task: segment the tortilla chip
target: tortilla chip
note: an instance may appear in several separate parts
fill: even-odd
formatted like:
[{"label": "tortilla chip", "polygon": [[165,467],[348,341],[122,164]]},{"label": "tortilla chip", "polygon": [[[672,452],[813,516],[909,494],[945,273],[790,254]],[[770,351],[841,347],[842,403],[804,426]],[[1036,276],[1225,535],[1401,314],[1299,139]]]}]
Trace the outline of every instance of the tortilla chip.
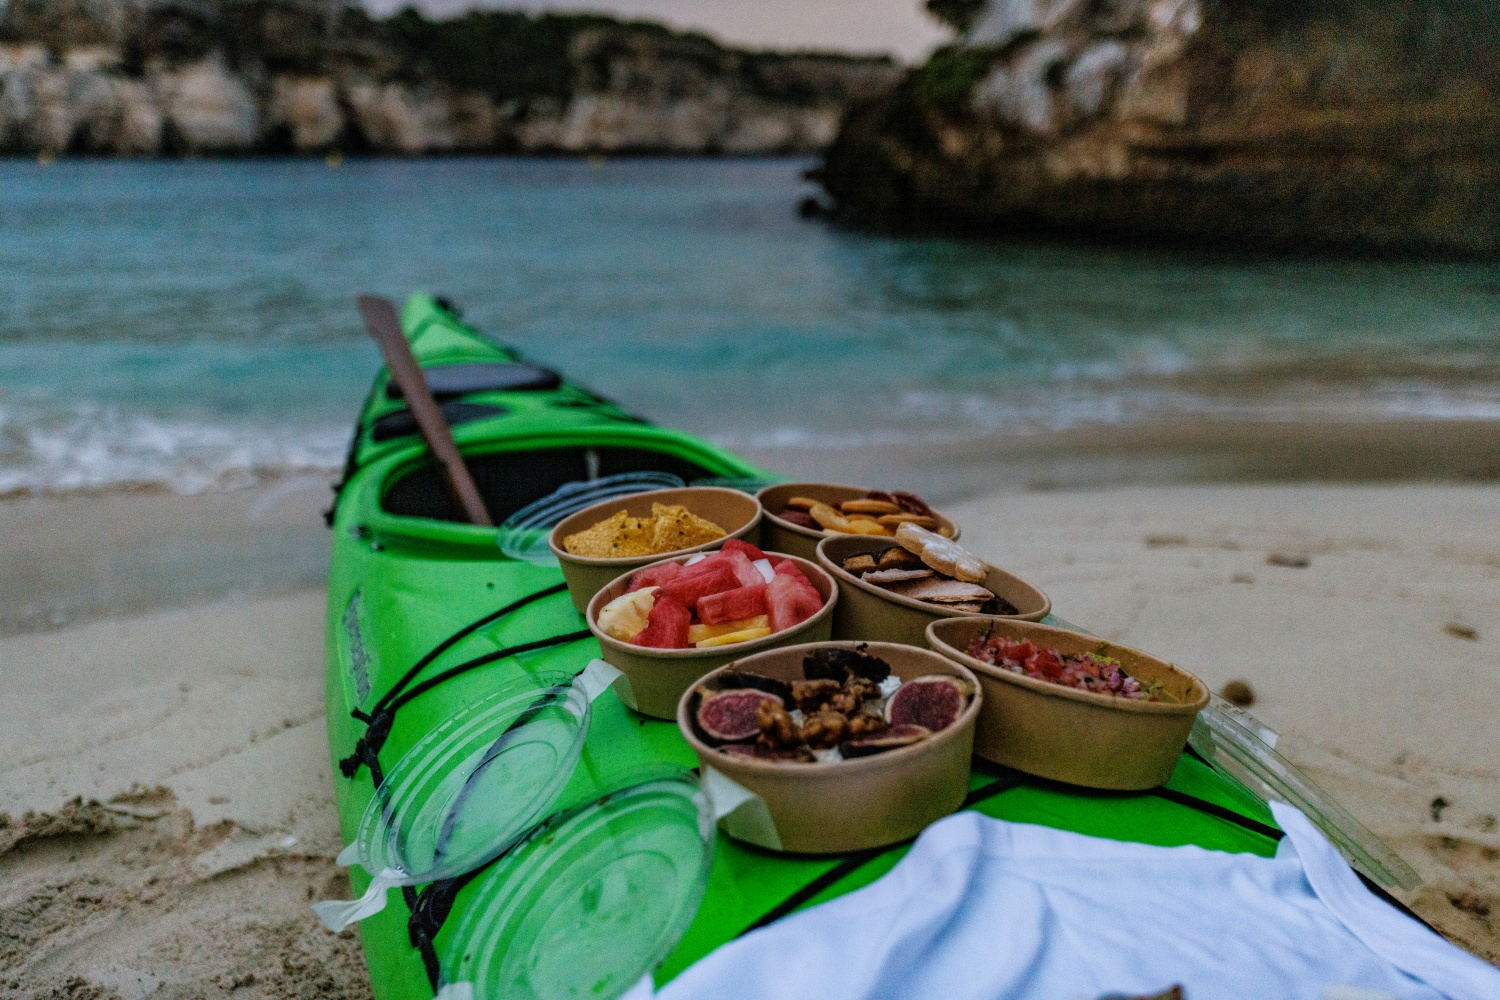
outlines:
[{"label": "tortilla chip", "polygon": [[652,534],[655,518],[632,518],[624,509],[611,517],[597,523],[585,531],[566,536],[562,547],[571,554],[588,558],[618,558],[648,556],[657,552],[652,543]]},{"label": "tortilla chip", "polygon": [[727,532],[717,524],[693,514],[682,506],[653,503],[654,527],[652,534],[652,546],[655,553],[662,554],[711,542],[725,536]]}]

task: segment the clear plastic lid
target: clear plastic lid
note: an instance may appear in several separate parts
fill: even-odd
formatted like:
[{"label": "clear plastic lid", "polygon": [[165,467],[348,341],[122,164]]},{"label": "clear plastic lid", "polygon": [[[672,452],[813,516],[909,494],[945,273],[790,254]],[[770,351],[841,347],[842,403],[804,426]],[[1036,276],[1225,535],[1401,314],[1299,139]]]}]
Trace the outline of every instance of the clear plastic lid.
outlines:
[{"label": "clear plastic lid", "polygon": [[554,527],[564,519],[596,503],[649,491],[682,487],[686,484],[679,476],[663,472],[648,471],[625,473],[592,480],[567,483],[554,492],[516,511],[497,530],[497,544],[507,557],[542,565],[557,563],[548,546],[548,537]]},{"label": "clear plastic lid", "polygon": [[519,676],[462,710],[425,736],[388,772],[363,815],[353,856],[371,875],[385,873],[389,884],[420,884],[467,873],[498,856],[552,810],[575,769],[588,728],[591,700],[616,673],[603,664],[605,676],[593,665],[577,677],[557,670]]},{"label": "clear plastic lid", "polygon": [[445,995],[473,996],[474,1000],[587,998],[606,1000],[619,996],[665,959],[691,923],[705,890],[712,858],[714,823],[711,806],[691,773],[674,769],[550,818],[467,888],[464,915],[443,947],[441,959]]},{"label": "clear plastic lid", "polygon": [[1208,707],[1196,718],[1188,742],[1200,755],[1233,776],[1264,801],[1282,801],[1299,809],[1323,832],[1350,864],[1386,889],[1414,890],[1422,880],[1406,861],[1275,749],[1279,735],[1261,724],[1250,714],[1214,694]]}]

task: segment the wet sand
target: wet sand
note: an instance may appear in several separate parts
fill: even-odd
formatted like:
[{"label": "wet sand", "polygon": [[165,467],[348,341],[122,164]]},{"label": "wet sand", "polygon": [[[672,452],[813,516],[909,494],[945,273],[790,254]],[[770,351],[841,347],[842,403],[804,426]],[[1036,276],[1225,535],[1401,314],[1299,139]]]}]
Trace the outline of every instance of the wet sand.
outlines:
[{"label": "wet sand", "polygon": [[[254,590],[203,604],[0,638],[0,731],[8,735],[0,782],[0,995],[110,997],[232,995],[238,998],[369,995],[356,936],[324,933],[306,904],[348,891],[332,859],[340,848],[322,708],[322,593],[287,575],[276,594]],[[951,507],[972,549],[1046,587],[1060,616],[1175,660],[1219,687],[1230,678],[1247,681],[1258,696],[1253,712],[1284,734],[1280,746],[1429,879],[1409,902],[1451,938],[1491,961],[1500,961],[1500,625],[1500,485],[1304,486],[1141,487],[997,493]],[[61,552],[72,537],[10,527],[1,528],[36,553]]]}]

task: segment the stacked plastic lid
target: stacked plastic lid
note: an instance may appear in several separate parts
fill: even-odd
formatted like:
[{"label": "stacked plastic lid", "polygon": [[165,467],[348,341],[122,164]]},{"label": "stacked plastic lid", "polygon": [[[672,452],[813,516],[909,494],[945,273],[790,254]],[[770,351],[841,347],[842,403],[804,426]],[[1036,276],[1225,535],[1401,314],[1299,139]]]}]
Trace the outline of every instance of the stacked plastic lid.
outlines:
[{"label": "stacked plastic lid", "polygon": [[497,544],[507,557],[540,565],[555,564],[556,560],[548,546],[548,537],[555,526],[574,513],[600,502],[648,491],[684,487],[684,480],[669,473],[649,471],[618,474],[594,480],[567,483],[551,494],[517,511],[497,529]]},{"label": "stacked plastic lid", "polygon": [[690,924],[706,889],[713,848],[714,818],[693,774],[675,769],[637,777],[636,782],[581,806],[555,814],[465,887],[453,910],[463,916],[439,938],[443,1000],[533,997],[543,1000],[583,997],[611,998],[624,992],[665,959]]},{"label": "stacked plastic lid", "polygon": [[613,668],[591,666],[576,678],[559,670],[520,675],[456,714],[425,736],[388,772],[363,815],[354,848],[355,858],[367,871],[395,885],[426,883],[470,872],[498,856],[552,810],[575,769],[589,725],[591,701],[614,676]]}]

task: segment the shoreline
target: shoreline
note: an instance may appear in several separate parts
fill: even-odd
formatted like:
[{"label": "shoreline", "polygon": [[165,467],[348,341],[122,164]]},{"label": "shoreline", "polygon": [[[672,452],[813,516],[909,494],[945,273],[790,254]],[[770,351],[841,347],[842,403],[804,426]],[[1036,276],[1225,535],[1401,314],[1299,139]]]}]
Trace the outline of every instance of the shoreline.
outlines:
[{"label": "shoreline", "polygon": [[[996,434],[955,443],[882,445],[856,449],[762,448],[737,443],[736,450],[758,464],[783,471],[788,478],[879,483],[896,476],[932,500],[948,503],[1000,490],[1033,491],[1092,489],[1139,485],[1164,485],[1434,482],[1500,482],[1500,420],[1400,420],[1340,423],[1235,421],[1207,419],[1138,426],[1096,425],[1033,435]],[[922,490],[923,482],[941,483],[940,489]]]},{"label": "shoreline", "polygon": [[[1060,616],[1178,662],[1218,690],[1229,679],[1247,680],[1259,698],[1252,712],[1282,734],[1281,749],[1430,880],[1405,901],[1452,940],[1493,963],[1500,957],[1500,725],[1500,718],[1476,691],[1494,691],[1500,646],[1500,485],[1302,485],[1137,487],[1045,492],[994,492],[948,509],[965,526],[964,545],[1047,589]],[[347,896],[347,881],[332,861],[340,846],[322,701],[323,590],[315,585],[268,597],[243,597],[0,639],[8,697],[0,703],[0,729],[13,737],[0,770],[0,914],[15,945],[0,939],[5,985],[28,996],[73,981],[101,996],[230,990],[243,1000],[304,995],[369,996],[357,935],[330,936],[317,925],[307,902]],[[1278,552],[1308,559],[1302,568],[1267,561]],[[1450,622],[1474,629],[1473,639],[1444,630]]]},{"label": "shoreline", "polygon": [[[949,505],[996,492],[1095,491],[1142,485],[1273,484],[1425,482],[1454,484],[1500,482],[1500,421],[1388,421],[1364,424],[1262,423],[1207,420],[1135,427],[1096,426],[1028,436],[998,434],[957,443],[850,448],[757,448],[737,443],[734,449],[761,466],[782,470],[786,477],[883,484],[917,491],[935,503]],[[331,501],[336,471],[291,473],[253,487],[184,495],[157,484],[0,497],[0,550],[11,555],[12,572],[0,575],[0,636],[46,631],[95,620],[186,606],[235,594],[270,595],[319,584],[327,572],[329,538],[321,514]]]}]

